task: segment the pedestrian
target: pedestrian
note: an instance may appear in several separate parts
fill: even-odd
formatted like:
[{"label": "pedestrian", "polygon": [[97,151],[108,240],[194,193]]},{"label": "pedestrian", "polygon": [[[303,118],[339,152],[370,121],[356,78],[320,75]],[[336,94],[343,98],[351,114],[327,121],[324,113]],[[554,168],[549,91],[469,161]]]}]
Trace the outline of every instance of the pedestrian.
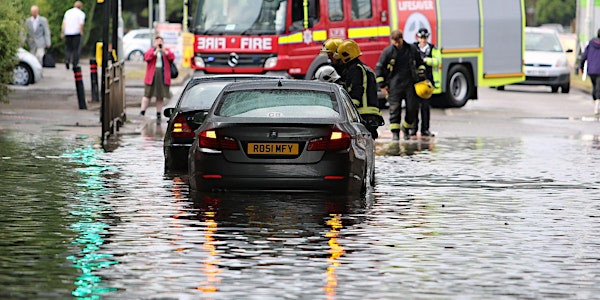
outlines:
[{"label": "pedestrian", "polygon": [[154,39],[154,46],[146,51],[144,55],[144,58],[147,63],[144,81],[145,86],[144,93],[141,103],[141,109],[140,114],[144,116],[152,97],[156,97],[156,111],[157,123],[160,122],[163,99],[170,97],[171,74],[170,63],[174,61],[175,57],[174,53],[168,49],[164,47],[164,42],[161,36],[157,35]]},{"label": "pedestrian", "polygon": [[[434,83],[433,74],[433,69],[431,65],[432,57],[432,51],[435,46],[427,41],[430,35],[427,28],[420,28],[415,35],[417,40],[414,44],[418,49],[422,59],[425,63],[425,78],[429,80],[432,84]],[[421,125],[421,137],[435,136],[429,131],[430,123],[430,98],[422,98],[419,102]],[[417,117],[415,121],[415,126],[408,132],[412,136],[416,136],[419,128],[419,111],[417,111]]]},{"label": "pedestrian", "polygon": [[81,1],[75,1],[73,7],[65,12],[63,19],[61,33],[61,38],[65,40],[65,60],[66,68],[69,69],[69,65],[71,62],[73,67],[78,66],[81,47],[81,44],[86,15],[81,9],[83,5]]},{"label": "pedestrian", "polygon": [[[585,71],[590,78],[592,83],[592,96],[594,103],[594,114],[600,114],[600,29],[598,29],[597,36],[589,41],[582,55],[580,63],[580,73],[583,73]],[[584,70],[585,64],[587,61],[587,71]]]},{"label": "pedestrian", "polygon": [[384,125],[384,121],[381,113],[378,107],[377,84],[374,73],[359,58],[362,54],[359,46],[354,40],[345,40],[338,46],[334,57],[341,62],[342,66],[341,83],[350,96],[360,115],[365,122],[365,125],[370,132],[373,139],[378,137],[377,127]]},{"label": "pedestrian", "polygon": [[[419,98],[417,97],[414,85],[419,79],[418,68],[424,68],[424,64],[418,51],[416,46],[403,40],[403,34],[401,30],[393,30],[390,36],[391,44],[383,50],[376,65],[377,81],[381,89],[388,97],[390,116],[390,129],[393,135],[393,140],[399,140],[401,130],[406,140],[410,138],[409,129],[414,128],[419,108],[418,104]],[[404,119],[401,124],[402,99],[406,102],[406,111]]]},{"label": "pedestrian", "polygon": [[39,6],[33,5],[30,9],[31,16],[26,19],[27,36],[27,40],[30,52],[35,55],[39,62],[42,63],[45,52],[51,45],[51,35],[47,19],[44,17],[39,15]]}]

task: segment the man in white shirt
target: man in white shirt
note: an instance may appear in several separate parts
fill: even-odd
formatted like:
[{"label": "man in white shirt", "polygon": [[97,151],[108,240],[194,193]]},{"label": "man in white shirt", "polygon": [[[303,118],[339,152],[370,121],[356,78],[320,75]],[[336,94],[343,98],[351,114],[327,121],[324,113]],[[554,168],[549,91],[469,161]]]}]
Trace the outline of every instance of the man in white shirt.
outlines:
[{"label": "man in white shirt", "polygon": [[72,63],[73,67],[77,66],[79,62],[80,49],[81,45],[81,40],[83,33],[83,29],[86,15],[81,9],[82,5],[82,1],[75,1],[74,7],[66,11],[63,18],[61,38],[65,39],[66,48],[65,53],[65,60],[66,68],[69,69],[69,63]]},{"label": "man in white shirt", "polygon": [[40,62],[41,63],[45,53],[45,49],[49,48],[51,44],[51,40],[50,31],[47,19],[44,17],[39,15],[39,10],[38,6],[34,5],[30,8],[31,17],[26,19],[27,36],[27,40],[30,52],[35,55]]}]

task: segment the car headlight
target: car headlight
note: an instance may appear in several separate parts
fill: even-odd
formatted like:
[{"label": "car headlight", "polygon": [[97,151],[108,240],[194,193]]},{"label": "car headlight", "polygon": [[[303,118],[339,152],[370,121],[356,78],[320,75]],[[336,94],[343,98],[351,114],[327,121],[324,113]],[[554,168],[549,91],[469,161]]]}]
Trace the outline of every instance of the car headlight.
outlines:
[{"label": "car headlight", "polygon": [[195,56],[194,58],[194,62],[195,66],[202,68],[206,67],[205,66],[204,60],[203,60],[201,56]]},{"label": "car headlight", "polygon": [[276,66],[277,64],[278,58],[276,57],[271,57],[267,59],[266,60],[264,64],[264,68],[272,68]]},{"label": "car headlight", "polygon": [[555,66],[556,67],[568,67],[568,61],[566,57],[562,57],[564,58],[559,58],[556,63]]}]

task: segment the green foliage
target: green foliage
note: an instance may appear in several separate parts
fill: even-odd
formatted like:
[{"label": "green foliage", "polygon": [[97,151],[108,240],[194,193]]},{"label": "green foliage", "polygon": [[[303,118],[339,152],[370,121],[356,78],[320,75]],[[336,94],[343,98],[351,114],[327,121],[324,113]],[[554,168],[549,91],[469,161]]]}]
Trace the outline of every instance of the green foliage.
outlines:
[{"label": "green foliage", "polygon": [[0,0],[0,42],[0,54],[0,102],[7,102],[10,90],[8,85],[12,82],[12,73],[17,62],[16,57],[17,50],[20,44],[20,16],[17,12],[19,11],[18,7],[20,2],[17,0]]},{"label": "green foliage", "polygon": [[538,24],[552,23],[556,23],[564,25],[569,25],[571,21],[575,18],[576,14],[576,2],[572,0],[538,0],[535,4],[535,18]]}]

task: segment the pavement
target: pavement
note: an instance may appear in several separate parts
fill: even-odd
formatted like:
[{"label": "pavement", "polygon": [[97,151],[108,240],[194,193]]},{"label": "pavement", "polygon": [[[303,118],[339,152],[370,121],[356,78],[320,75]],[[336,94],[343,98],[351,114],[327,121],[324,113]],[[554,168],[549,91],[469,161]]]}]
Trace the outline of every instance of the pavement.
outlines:
[{"label": "pavement", "polygon": [[[36,83],[25,86],[10,86],[11,92],[8,97],[10,103],[0,103],[0,129],[10,129],[28,132],[51,131],[64,134],[87,135],[101,136],[100,109],[100,100],[93,102],[91,82],[91,69],[88,60],[84,60],[80,63],[86,102],[86,109],[79,109],[74,72],[61,63],[57,63],[55,68],[43,68],[42,79]],[[143,78],[145,71],[146,62],[125,62],[125,101],[127,121],[119,130],[120,135],[141,131],[145,125],[156,123],[156,113],[153,100],[145,118],[139,115],[140,106],[144,88]],[[173,95],[172,99],[176,99],[184,85],[194,72],[190,69],[178,66],[180,73],[177,79],[172,80],[171,91]],[[98,90],[100,90],[101,82],[101,67],[98,67]],[[170,101],[166,99],[165,104]]]}]

